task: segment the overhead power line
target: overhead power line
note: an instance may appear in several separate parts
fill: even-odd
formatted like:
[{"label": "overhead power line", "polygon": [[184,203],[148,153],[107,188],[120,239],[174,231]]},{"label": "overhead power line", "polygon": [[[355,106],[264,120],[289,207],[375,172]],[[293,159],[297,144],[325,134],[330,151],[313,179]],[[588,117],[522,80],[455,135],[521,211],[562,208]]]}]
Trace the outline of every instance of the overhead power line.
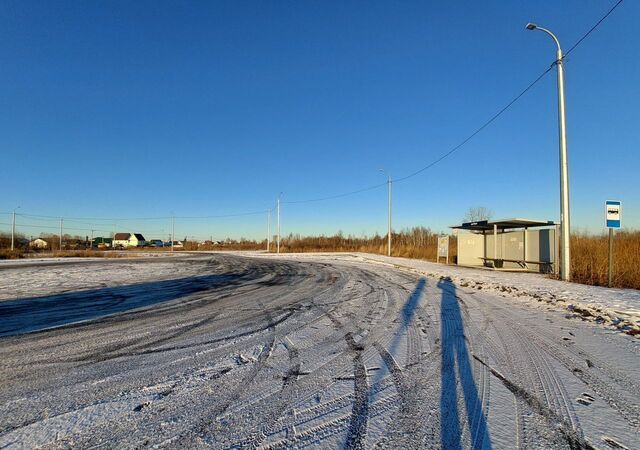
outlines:
[{"label": "overhead power line", "polygon": [[[506,112],[553,69],[554,63],[544,71],[494,114],[490,117],[459,143],[437,158],[419,169],[407,175],[394,179],[396,183],[410,179],[438,164],[459,150]],[[103,221],[161,220],[180,219],[186,220],[237,217],[262,214],[267,213],[268,209],[263,210],[230,214],[200,216],[169,216],[134,218],[102,218],[80,217],[65,217],[65,219],[78,220]],[[376,189],[385,186],[388,182],[383,182],[374,185],[342,193],[322,197],[280,202],[284,204],[296,204],[317,202],[341,198]],[[624,0],[618,0],[595,24],[564,53],[563,59],[573,51],[612,14],[614,10],[622,4]],[[33,218],[60,219],[61,216],[36,215],[21,213],[16,215]],[[13,214],[7,212],[1,214]]]},{"label": "overhead power line", "polygon": [[619,0],[606,14],[587,31],[568,51],[564,53],[563,58],[569,54],[577,47],[581,44],[583,40],[587,38],[614,10],[621,4],[622,4],[623,0]]},{"label": "overhead power line", "polygon": [[491,117],[460,143],[427,165],[412,173],[403,177],[394,180],[396,183],[404,181],[417,175],[434,166],[461,148],[493,122],[505,112],[548,73],[552,70],[553,66],[551,66],[543,72],[533,81],[501,109]]},{"label": "overhead power line", "polygon": [[230,214],[217,215],[201,216],[174,216],[175,219],[203,219],[218,218],[237,217],[255,215],[264,214],[268,212],[268,209],[263,209],[265,210],[246,212],[242,213]]},{"label": "overhead power line", "polygon": [[[81,217],[61,216],[40,215],[24,213],[16,213],[16,217],[24,217],[39,220],[58,220],[62,218],[77,223],[83,223],[89,225],[94,224],[90,222],[77,222],[80,221],[92,221],[96,222],[103,221],[113,222],[132,221],[157,220],[162,220],[179,219],[183,220],[202,219],[237,217],[262,214],[266,213],[267,209],[262,210],[227,214],[195,216],[169,216],[147,217],[127,217],[113,218]],[[12,214],[11,212],[2,214]]]},{"label": "overhead power line", "polygon": [[[417,170],[407,175],[395,179],[394,182],[401,182],[411,178],[423,172],[436,165],[457,151],[465,145],[502,115],[509,109],[550,72],[555,64],[555,62],[508,102],[504,106],[472,132],[472,133],[458,144],[428,164]],[[620,0],[593,25],[563,56],[564,58],[569,54],[585,40],[624,0]],[[314,199],[285,202],[288,203],[303,203],[320,201],[338,198],[353,195],[380,187],[386,185],[386,182],[366,188],[325,197]]]},{"label": "overhead power line", "polygon": [[292,204],[307,203],[316,202],[334,199],[348,196],[353,195],[367,191],[373,190],[387,185],[387,181],[374,185],[353,191],[348,192],[344,193],[325,197],[311,199],[292,201],[284,201],[281,203],[288,204]]}]

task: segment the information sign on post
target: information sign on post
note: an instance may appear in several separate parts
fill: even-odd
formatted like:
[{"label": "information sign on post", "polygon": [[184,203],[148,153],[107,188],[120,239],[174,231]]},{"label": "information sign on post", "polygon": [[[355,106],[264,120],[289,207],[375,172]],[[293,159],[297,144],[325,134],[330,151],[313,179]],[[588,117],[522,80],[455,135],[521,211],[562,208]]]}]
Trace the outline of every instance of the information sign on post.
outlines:
[{"label": "information sign on post", "polygon": [[605,204],[605,214],[606,226],[609,230],[609,246],[608,277],[608,286],[612,288],[613,268],[613,230],[621,228],[621,202],[617,201],[607,200]]},{"label": "information sign on post", "polygon": [[608,200],[605,205],[606,223],[606,227],[610,229],[616,229],[621,228],[621,202]]},{"label": "information sign on post", "polygon": [[441,257],[446,258],[446,264],[449,264],[449,236],[440,236],[442,237],[438,237],[438,244],[437,253],[438,263]]}]

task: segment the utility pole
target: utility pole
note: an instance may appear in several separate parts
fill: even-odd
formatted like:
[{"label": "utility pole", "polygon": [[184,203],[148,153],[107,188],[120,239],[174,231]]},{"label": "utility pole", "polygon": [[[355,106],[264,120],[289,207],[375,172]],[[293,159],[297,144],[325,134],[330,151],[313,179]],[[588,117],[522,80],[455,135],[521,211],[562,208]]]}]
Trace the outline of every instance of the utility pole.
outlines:
[{"label": "utility pole", "polygon": [[11,242],[11,249],[13,252],[14,248],[15,232],[16,212],[15,212],[17,208],[16,207],[13,211],[12,219],[12,223]]},{"label": "utility pole", "polygon": [[175,232],[175,216],[172,216],[172,227],[171,246],[171,252],[175,251],[174,250]]},{"label": "utility pole", "polygon": [[271,213],[271,209],[268,210],[267,237],[267,254],[270,250],[270,238],[271,240],[270,231]]},{"label": "utility pole", "polygon": [[62,251],[63,235],[63,218],[60,218],[60,251]]},{"label": "utility pole", "polygon": [[390,175],[383,169],[379,169],[382,173],[387,175],[388,197],[388,224],[387,247],[387,255],[391,257],[392,233],[392,179]]},{"label": "utility pole", "polygon": [[570,281],[571,277],[570,256],[570,219],[569,196],[568,165],[566,129],[565,104],[564,80],[563,55],[559,41],[555,35],[547,29],[538,26],[532,23],[528,23],[526,27],[529,30],[538,30],[547,33],[554,41],[557,47],[556,59],[555,63],[557,70],[558,110],[558,118],[560,162],[560,187],[561,193],[560,198],[561,212],[560,216],[561,228],[560,250],[562,263],[560,269],[560,278],[565,281]]},{"label": "utility pole", "polygon": [[392,180],[390,175],[388,178],[388,256],[391,257],[392,227]]},{"label": "utility pole", "polygon": [[277,200],[277,254],[281,253],[280,252],[280,209],[281,197],[282,193],[280,193]]}]

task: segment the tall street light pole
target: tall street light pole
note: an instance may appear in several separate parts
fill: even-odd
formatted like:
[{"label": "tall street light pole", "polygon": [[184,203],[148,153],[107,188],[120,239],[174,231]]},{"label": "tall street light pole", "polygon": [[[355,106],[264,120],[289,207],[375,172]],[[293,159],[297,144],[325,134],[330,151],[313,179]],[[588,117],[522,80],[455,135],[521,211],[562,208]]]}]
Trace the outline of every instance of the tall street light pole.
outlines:
[{"label": "tall street light pole", "polygon": [[568,166],[565,109],[564,79],[563,56],[560,44],[557,38],[552,32],[533,23],[528,23],[525,27],[529,30],[538,30],[547,33],[554,41],[557,47],[557,51],[555,64],[557,68],[558,108],[559,130],[560,170],[560,184],[561,192],[560,201],[561,205],[560,226],[561,263],[560,268],[560,278],[565,281],[570,281],[571,277],[570,254],[570,219],[569,196]]},{"label": "tall street light pole", "polygon": [[16,210],[20,208],[20,206],[19,206],[15,208],[14,207],[12,218],[12,224],[11,243],[11,249],[13,252],[14,248],[15,233],[16,215]]},{"label": "tall street light pole", "polygon": [[[387,174],[388,180],[387,179],[388,191],[388,224],[387,255],[391,257],[392,227],[392,180],[391,176]],[[386,172],[382,169],[379,170],[386,175]]]}]

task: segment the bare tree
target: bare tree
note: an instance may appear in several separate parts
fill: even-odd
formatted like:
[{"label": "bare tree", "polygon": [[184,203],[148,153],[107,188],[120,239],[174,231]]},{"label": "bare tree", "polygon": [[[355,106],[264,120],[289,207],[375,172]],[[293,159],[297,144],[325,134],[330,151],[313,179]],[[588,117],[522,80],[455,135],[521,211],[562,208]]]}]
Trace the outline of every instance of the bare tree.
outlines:
[{"label": "bare tree", "polygon": [[479,206],[475,207],[470,207],[463,218],[463,222],[473,222],[486,220],[490,220],[493,214],[491,210],[483,206]]}]

